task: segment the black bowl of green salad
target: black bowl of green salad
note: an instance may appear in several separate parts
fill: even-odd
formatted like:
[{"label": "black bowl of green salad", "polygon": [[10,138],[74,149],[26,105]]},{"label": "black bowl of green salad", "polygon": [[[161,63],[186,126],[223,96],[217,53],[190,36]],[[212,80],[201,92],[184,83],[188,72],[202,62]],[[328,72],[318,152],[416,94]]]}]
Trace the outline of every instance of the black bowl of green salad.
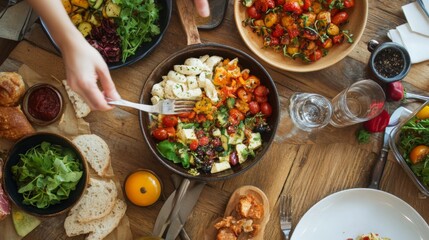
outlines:
[{"label": "black bowl of green salad", "polygon": [[[76,1],[62,1],[64,7],[72,22],[93,47],[98,50],[106,62],[110,70],[115,69],[132,64],[143,58],[152,52],[160,43],[170,21],[172,10],[172,0],[93,0],[74,2]],[[59,52],[59,48],[42,19],[41,20],[43,29],[54,46]]]},{"label": "black bowl of green salad", "polygon": [[33,215],[44,217],[54,216],[65,212],[71,208],[78,201],[85,191],[88,179],[88,173],[86,161],[81,153],[73,143],[65,137],[52,133],[40,132],[25,137],[17,141],[8,153],[7,159],[3,167],[3,184],[5,192],[13,203],[23,210]]}]

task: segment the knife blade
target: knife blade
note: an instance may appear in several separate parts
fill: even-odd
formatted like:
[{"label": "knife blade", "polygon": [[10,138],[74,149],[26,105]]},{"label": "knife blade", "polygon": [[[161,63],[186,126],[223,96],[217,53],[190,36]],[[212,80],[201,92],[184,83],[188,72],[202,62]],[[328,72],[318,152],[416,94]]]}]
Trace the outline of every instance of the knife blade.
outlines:
[{"label": "knife blade", "polygon": [[205,186],[205,182],[202,182],[192,181],[191,186],[190,186],[186,196],[184,198],[182,202],[182,206],[180,210],[179,211],[178,216],[174,219],[172,219],[172,222],[167,232],[166,239],[176,239],[176,238],[179,234],[183,228],[183,226],[185,223],[189,215],[192,211],[199,198],[200,194]]},{"label": "knife blade", "polygon": [[384,133],[382,147],[378,158],[373,170],[370,183],[369,188],[379,189],[379,185],[384,169],[389,149],[389,138],[390,134],[396,125],[398,124],[400,119],[403,114],[410,114],[411,112],[407,109],[402,106],[398,108],[391,114],[389,122],[387,127],[386,128]]}]

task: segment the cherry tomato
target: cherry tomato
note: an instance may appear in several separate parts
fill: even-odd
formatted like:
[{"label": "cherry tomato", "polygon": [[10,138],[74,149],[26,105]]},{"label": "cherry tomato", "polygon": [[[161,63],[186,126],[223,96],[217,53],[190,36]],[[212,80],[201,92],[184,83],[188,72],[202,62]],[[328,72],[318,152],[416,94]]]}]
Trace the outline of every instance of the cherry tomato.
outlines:
[{"label": "cherry tomato", "polygon": [[175,137],[176,135],[176,129],[173,127],[165,127],[167,128],[163,128],[166,130],[168,137]]},{"label": "cherry tomato", "polygon": [[166,130],[163,128],[159,128],[155,129],[152,133],[152,135],[153,135],[155,139],[160,140],[164,140],[168,138],[168,134]]},{"label": "cherry tomato", "polygon": [[260,107],[258,103],[259,102],[253,101],[252,100],[249,104],[249,109],[251,113],[251,114],[255,115],[256,114],[260,111]]},{"label": "cherry tomato", "polygon": [[192,140],[189,145],[190,150],[193,151],[194,151],[198,148],[199,144],[198,140],[194,139],[196,140]]},{"label": "cherry tomato", "polygon": [[295,13],[296,15],[300,15],[303,11],[301,7],[298,2],[293,2],[287,1],[283,6],[284,11],[291,12]]},{"label": "cherry tomato", "polygon": [[298,28],[298,25],[297,24],[293,24],[293,25],[287,27],[287,31],[290,38],[291,39],[295,38],[296,37],[300,34],[300,32]]},{"label": "cherry tomato", "polygon": [[313,41],[318,39],[319,37],[318,33],[315,32],[315,31],[308,29],[304,29],[303,31],[303,35],[301,35],[305,38]]},{"label": "cherry tomato", "polygon": [[198,139],[198,143],[201,147],[202,146],[208,145],[210,140],[209,139],[207,136],[204,136]]},{"label": "cherry tomato", "polygon": [[232,125],[231,125],[227,127],[227,133],[230,134],[237,132],[236,131],[236,127]]},{"label": "cherry tomato", "polygon": [[270,90],[266,87],[262,85],[259,85],[259,86],[255,88],[254,93],[256,96],[260,96],[260,97],[268,95],[269,91]]},{"label": "cherry tomato", "polygon": [[204,135],[205,137],[205,133],[204,130],[200,129],[198,130],[197,131],[196,129],[195,134],[198,139],[203,137]]},{"label": "cherry tomato", "polygon": [[333,44],[338,44],[343,42],[344,38],[344,34],[341,33],[337,35],[332,37]]},{"label": "cherry tomato", "polygon": [[240,88],[237,90],[237,94],[240,99],[245,102],[250,102],[252,98],[252,93],[246,91],[242,88]]},{"label": "cherry tomato", "polygon": [[271,46],[275,46],[279,45],[280,40],[279,39],[279,38],[271,36],[269,45]]},{"label": "cherry tomato", "polygon": [[340,25],[345,23],[348,19],[348,13],[343,11],[341,12],[340,12],[334,15],[334,16],[331,21],[333,23],[338,26],[340,26]]},{"label": "cherry tomato", "polygon": [[255,98],[256,102],[260,103],[267,102],[268,101],[268,97],[266,96],[259,96],[255,95]]},{"label": "cherry tomato", "polygon": [[302,7],[304,11],[308,11],[308,10],[311,6],[312,5],[312,1],[310,0],[304,0],[304,2],[303,7]]},{"label": "cherry tomato", "polygon": [[262,113],[266,116],[270,116],[272,113],[272,109],[271,105],[267,102],[262,103],[260,105],[260,109]]},{"label": "cherry tomato", "polygon": [[247,10],[247,14],[248,14],[250,18],[257,19],[255,20],[261,19],[262,15],[258,12],[255,6],[250,6],[252,7],[248,7]]},{"label": "cherry tomato", "polygon": [[174,127],[178,124],[178,120],[176,116],[170,115],[164,115],[162,119],[162,123],[164,127]]},{"label": "cherry tomato", "polygon": [[412,163],[415,164],[423,160],[429,153],[429,147],[425,145],[419,145],[415,147],[412,150],[411,149],[410,156],[409,156]]},{"label": "cherry tomato", "polygon": [[285,1],[286,0],[276,0],[276,6],[284,5]]},{"label": "cherry tomato", "polygon": [[426,106],[422,108],[416,115],[416,117],[419,119],[423,119],[421,120],[429,118],[429,106]]},{"label": "cherry tomato", "polygon": [[344,0],[344,7],[346,8],[350,8],[354,6],[355,2],[354,0]]},{"label": "cherry tomato", "polygon": [[241,122],[240,121],[244,120],[245,117],[244,114],[237,109],[235,108],[233,108],[229,110],[229,119],[228,117],[229,122],[233,125],[237,125]]},{"label": "cherry tomato", "polygon": [[242,87],[246,89],[245,90],[253,92],[254,89],[259,85],[260,85],[260,81],[259,78],[253,75],[251,75],[246,78],[243,78],[243,80],[240,80],[242,85],[244,86]]},{"label": "cherry tomato", "polygon": [[318,49],[311,54],[309,56],[310,61],[314,62],[318,60],[322,57],[322,51],[319,49]]},{"label": "cherry tomato", "polygon": [[222,145],[221,139],[218,137],[214,137],[211,141],[211,144],[214,146],[212,147],[216,147]]},{"label": "cherry tomato", "polygon": [[266,12],[269,8],[273,8],[275,7],[275,3],[274,0],[256,0],[254,4],[254,5],[258,11],[262,12]]}]

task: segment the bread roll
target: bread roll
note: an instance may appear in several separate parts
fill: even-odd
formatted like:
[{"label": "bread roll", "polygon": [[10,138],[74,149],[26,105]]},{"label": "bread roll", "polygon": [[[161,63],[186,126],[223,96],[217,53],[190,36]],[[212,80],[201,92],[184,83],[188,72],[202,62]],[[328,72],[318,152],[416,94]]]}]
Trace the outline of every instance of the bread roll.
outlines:
[{"label": "bread roll", "polygon": [[19,139],[22,137],[35,132],[34,128],[32,126],[27,119],[24,114],[19,107],[0,107],[0,137],[8,139],[14,141]]},{"label": "bread roll", "polygon": [[25,91],[25,84],[22,78],[18,73],[12,72],[0,72],[0,106],[17,106],[21,98],[24,95]]}]

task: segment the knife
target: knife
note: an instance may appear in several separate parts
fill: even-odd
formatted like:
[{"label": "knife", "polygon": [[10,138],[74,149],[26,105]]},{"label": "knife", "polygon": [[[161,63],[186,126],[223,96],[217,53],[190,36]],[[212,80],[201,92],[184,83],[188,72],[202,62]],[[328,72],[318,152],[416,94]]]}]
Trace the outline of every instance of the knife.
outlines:
[{"label": "knife", "polygon": [[175,215],[176,215],[179,209],[184,195],[185,195],[190,182],[189,179],[183,179],[181,184],[178,190],[173,191],[173,192],[166,201],[160,211],[156,220],[152,234],[153,236],[157,236],[161,237],[167,227],[171,222],[170,216]]},{"label": "knife", "polygon": [[417,0],[417,1],[421,7],[428,17],[429,17],[429,0]]},{"label": "knife", "polygon": [[379,189],[379,185],[384,169],[389,149],[389,140],[390,134],[394,128],[399,122],[400,119],[404,112],[405,113],[410,114],[411,112],[407,109],[401,106],[394,111],[390,117],[390,119],[388,125],[385,130],[383,138],[383,142],[380,154],[378,159],[375,165],[372,173],[371,180],[369,187],[370,188]]},{"label": "knife", "polygon": [[[182,202],[182,206],[179,211],[178,216],[174,219],[172,219],[172,222],[167,232],[166,239],[175,239],[181,232],[186,221],[189,215],[192,211],[199,198],[200,194],[205,186],[205,182],[201,182],[193,181],[190,186],[188,191]],[[185,231],[183,231],[181,237],[188,239],[187,235]]]}]

